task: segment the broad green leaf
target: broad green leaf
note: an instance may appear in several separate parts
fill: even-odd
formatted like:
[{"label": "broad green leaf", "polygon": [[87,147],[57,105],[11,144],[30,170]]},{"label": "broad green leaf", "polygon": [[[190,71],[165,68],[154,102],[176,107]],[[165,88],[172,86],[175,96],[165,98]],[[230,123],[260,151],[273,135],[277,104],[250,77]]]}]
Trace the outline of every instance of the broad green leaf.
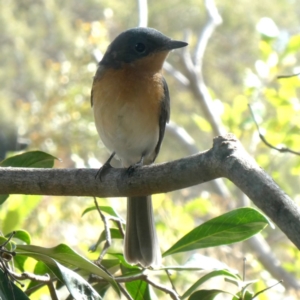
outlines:
[{"label": "broad green leaf", "polygon": [[125,267],[129,269],[135,270],[139,270],[141,269],[136,266],[128,264],[125,259],[123,254],[119,253],[108,253],[111,255],[117,258],[118,258],[118,259],[120,263],[121,264]]},{"label": "broad green leaf", "polygon": [[[47,266],[62,283],[64,281],[61,273],[57,265],[57,261],[50,257],[46,255],[36,252],[29,252],[23,251],[20,253],[24,256],[30,257],[38,261],[38,262],[40,261],[47,265]],[[18,256],[19,252],[19,250],[17,254]],[[17,245],[20,246],[24,246],[22,245]],[[31,245],[30,247],[32,247]]]},{"label": "broad green leaf", "polygon": [[[151,300],[149,288],[149,284],[144,281],[138,279],[133,281],[127,282],[125,283],[126,287],[127,290],[132,297],[133,299],[138,300]],[[132,266],[130,265],[125,261],[121,264],[121,268],[122,276],[119,277],[123,279],[130,278],[136,278],[143,274],[144,270],[141,269],[136,266]],[[125,258],[122,256],[120,256],[121,260]],[[118,254],[115,255],[119,256]]]},{"label": "broad green leaf", "polygon": [[[16,238],[22,241],[27,244],[30,244],[31,242],[31,238],[28,232],[24,230],[15,230],[14,233],[13,238]],[[6,237],[10,236],[11,233],[7,234],[6,233]]]},{"label": "broad green leaf", "polygon": [[2,269],[0,269],[0,299],[3,300],[10,300],[14,299],[21,300],[29,300],[28,296],[17,286],[3,273]]},{"label": "broad green leaf", "polygon": [[[101,211],[106,213],[114,217],[116,217],[123,223],[125,223],[121,216],[111,207],[109,206],[99,206],[99,207]],[[94,206],[87,208],[83,211],[83,212],[81,216],[83,216],[87,213],[91,211],[97,210],[98,209]]]},{"label": "broad green leaf", "polygon": [[101,261],[101,265],[107,269],[111,268],[117,265],[119,265],[119,260],[117,259],[104,259]]},{"label": "broad green leaf", "polygon": [[[49,272],[49,268],[53,272],[58,279],[66,285],[70,293],[74,299],[91,299],[100,300],[102,299],[96,292],[89,283],[75,272],[65,267],[49,256],[38,253],[33,253],[25,252],[22,254],[33,257],[35,259],[39,262],[36,267],[35,270],[40,275],[44,275]],[[43,262],[46,266],[40,263]],[[32,284],[31,288],[32,287],[36,284]]]},{"label": "broad green leaf", "polygon": [[191,295],[188,299],[189,300],[213,300],[218,294],[223,293],[227,294],[232,295],[232,294],[225,291],[214,289],[212,290],[201,290],[197,291]]},{"label": "broad green leaf", "polygon": [[[198,280],[182,295],[181,299],[187,298],[190,295],[202,284],[206,282],[208,280],[214,277],[221,276],[232,278],[235,280],[240,280],[239,276],[236,275],[227,270],[215,270],[217,271],[213,271],[205,275]],[[201,299],[203,298],[198,298]],[[211,299],[213,299],[212,297]]]},{"label": "broad green leaf", "polygon": [[[61,244],[57,246],[52,248],[45,248],[37,246],[29,245],[17,245],[17,253],[18,253],[32,257],[36,259],[37,255],[42,255],[45,257],[51,258],[64,265],[67,267],[72,266],[77,267],[104,278],[106,280],[111,283],[114,288],[118,294],[120,293],[118,286],[111,276],[110,276],[105,272],[93,263],[87,259],[77,253],[65,244]],[[40,258],[36,260],[41,260],[47,264],[47,262]]]},{"label": "broad green leaf", "polygon": [[27,256],[19,255],[15,255],[14,258],[14,266],[22,272],[25,272],[24,265],[28,257]]},{"label": "broad green leaf", "polygon": [[239,208],[212,219],[202,224],[188,233],[162,255],[165,256],[175,253],[222,245],[226,245],[245,240],[259,232],[269,224],[268,219],[258,211],[252,208]]},{"label": "broad green leaf", "polygon": [[41,151],[29,151],[31,152],[26,152],[21,154],[10,157],[4,160],[0,163],[0,167],[22,167],[41,168],[52,168],[54,164],[54,160],[58,158],[51,155]]},{"label": "broad green leaf", "polygon": [[251,300],[255,298],[253,298],[254,294],[253,293],[247,290],[244,294],[243,298],[244,296],[243,300]]},{"label": "broad green leaf", "polygon": [[58,263],[57,264],[58,268],[59,268],[65,283],[70,293],[73,297],[75,299],[84,299],[99,300],[103,299],[100,296],[93,288],[90,284],[75,272],[69,269]]},{"label": "broad green leaf", "polygon": [[151,300],[149,289],[149,284],[144,281],[140,280],[137,280],[133,281],[125,283],[126,289],[130,295],[131,295],[134,300]]}]

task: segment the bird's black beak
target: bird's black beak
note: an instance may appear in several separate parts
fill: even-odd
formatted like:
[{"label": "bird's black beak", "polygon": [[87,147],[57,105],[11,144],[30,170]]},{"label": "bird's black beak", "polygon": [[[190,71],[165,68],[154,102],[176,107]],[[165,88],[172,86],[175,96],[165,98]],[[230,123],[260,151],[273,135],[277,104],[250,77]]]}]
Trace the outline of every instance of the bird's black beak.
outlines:
[{"label": "bird's black beak", "polygon": [[171,50],[184,47],[188,45],[188,43],[182,41],[170,40],[168,44],[167,45],[167,49],[170,50]]}]

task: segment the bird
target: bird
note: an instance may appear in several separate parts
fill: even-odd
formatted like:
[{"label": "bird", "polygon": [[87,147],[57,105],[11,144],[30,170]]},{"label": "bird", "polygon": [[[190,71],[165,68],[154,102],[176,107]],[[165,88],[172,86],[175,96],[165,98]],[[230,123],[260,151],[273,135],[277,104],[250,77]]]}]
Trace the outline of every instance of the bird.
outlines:
[{"label": "bird", "polygon": [[[98,66],[92,85],[91,100],[96,128],[103,143],[110,153],[110,157],[97,173],[101,179],[105,170],[110,167],[110,163],[113,157],[119,159],[123,167],[131,174],[137,168],[144,165],[152,164],[158,155],[164,136],[166,124],[170,117],[170,97],[167,83],[162,74],[163,64],[169,52],[175,49],[187,46],[186,42],[171,39],[156,29],[145,27],[135,27],[121,33],[111,42]],[[127,198],[127,213],[124,243],[124,257],[129,264],[155,268],[161,266],[161,253],[155,227],[151,195],[142,195]]]}]

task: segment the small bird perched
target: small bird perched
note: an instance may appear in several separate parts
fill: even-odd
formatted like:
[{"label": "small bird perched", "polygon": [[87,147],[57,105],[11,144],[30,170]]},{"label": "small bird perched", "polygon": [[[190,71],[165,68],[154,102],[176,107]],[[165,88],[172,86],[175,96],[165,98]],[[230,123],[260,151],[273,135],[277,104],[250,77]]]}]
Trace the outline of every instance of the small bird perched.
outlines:
[{"label": "small bird perched", "polygon": [[[169,52],[174,49],[186,46],[185,42],[173,40],[154,29],[138,27],[127,30],[117,36],[109,46],[99,65],[94,78],[91,95],[91,103],[93,107],[95,122],[98,133],[104,144],[112,154],[100,171],[100,179],[101,172],[110,165],[110,161],[115,155],[121,161],[122,165],[132,171],[135,167],[153,163],[159,152],[164,135],[166,123],[170,120],[170,98],[167,84],[162,74],[163,64]],[[139,264],[145,267],[152,266],[160,266],[161,260],[161,254],[155,228],[151,196],[141,196],[137,197],[129,197],[127,203],[127,219],[125,237],[124,253],[126,261],[131,264]]]}]

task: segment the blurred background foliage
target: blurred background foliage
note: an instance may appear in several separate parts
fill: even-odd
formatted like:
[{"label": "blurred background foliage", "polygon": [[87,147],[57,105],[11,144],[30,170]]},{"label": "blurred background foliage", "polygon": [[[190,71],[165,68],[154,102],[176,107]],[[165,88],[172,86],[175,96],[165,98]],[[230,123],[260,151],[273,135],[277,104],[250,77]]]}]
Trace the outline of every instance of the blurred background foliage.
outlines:
[{"label": "blurred background foliage", "polygon": [[[0,2],[0,43],[1,47],[0,66],[0,141],[2,152],[11,155],[13,150],[21,150],[27,142],[29,150],[43,150],[61,159],[54,167],[59,168],[71,168],[78,167],[97,168],[109,157],[96,132],[90,104],[90,90],[98,59],[115,36],[122,31],[138,25],[138,3],[134,0],[123,1],[111,0],[25,1],[5,0]],[[300,7],[297,0],[266,1],[252,0],[233,1],[215,0],[224,23],[217,28],[208,45],[203,62],[204,78],[212,96],[215,113],[219,115],[226,131],[234,133],[257,161],[295,201],[300,202],[300,156],[274,151],[261,142],[247,104],[251,105],[260,128],[269,142],[275,146],[284,145],[299,152],[299,139],[300,83],[299,76],[287,79],[277,79],[277,75],[286,75],[300,72],[300,18]],[[3,233],[22,228],[32,234],[33,244],[51,247],[63,241],[90,258],[96,258],[97,254],[88,254],[88,247],[95,242],[103,227],[96,211],[81,217],[83,210],[94,202],[91,198],[36,196],[14,195],[1,207],[0,218]],[[232,199],[223,199],[206,185],[154,197],[157,227],[162,250],[166,249],[180,237],[201,222],[225,212],[227,208],[241,205],[241,195],[230,182],[224,181],[233,194]],[[148,2],[149,16],[149,27],[153,27],[175,39],[182,39],[187,31],[189,38],[189,50],[193,55],[198,37],[207,18],[203,0],[152,1]],[[184,128],[191,135],[200,151],[210,148],[213,136],[210,126],[190,91],[173,78],[171,74],[165,73],[171,94],[172,120]],[[241,272],[243,255],[248,257],[247,279],[260,279],[259,288],[270,285],[274,280],[259,263],[254,253],[250,253],[241,243],[230,248],[206,249],[201,254],[216,258]],[[282,265],[297,278],[299,278],[300,255],[279,230],[267,230],[263,233]],[[157,162],[175,159],[188,155],[182,146],[174,142],[167,133]],[[98,199],[101,205],[111,205],[125,217],[125,201],[118,199]],[[195,258],[196,253],[175,256],[175,260],[166,259],[164,264],[184,264],[187,260]],[[168,60],[176,68],[180,69],[178,54],[172,53]],[[275,298],[287,297],[288,292],[278,286]],[[112,248],[120,250],[121,245],[117,241]],[[258,299],[275,299],[269,294]]]}]

